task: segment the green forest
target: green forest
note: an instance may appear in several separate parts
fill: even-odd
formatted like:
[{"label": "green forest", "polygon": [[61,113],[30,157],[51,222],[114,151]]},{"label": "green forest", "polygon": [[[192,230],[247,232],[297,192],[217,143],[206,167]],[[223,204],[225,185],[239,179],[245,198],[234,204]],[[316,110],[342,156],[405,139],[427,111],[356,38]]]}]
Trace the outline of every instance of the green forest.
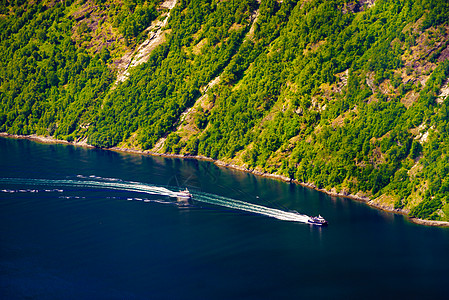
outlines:
[{"label": "green forest", "polygon": [[[282,175],[296,181],[345,195],[368,197],[376,204],[422,219],[449,221],[449,3],[444,0],[304,0],[300,1],[252,0],[178,0],[172,9],[159,0],[21,1],[0,0],[0,132],[18,135],[40,135],[73,142],[85,142],[99,148],[119,147],[154,152],[207,157],[242,166],[250,170]],[[136,55],[139,46],[151,40],[160,31],[163,35],[162,41],[151,50],[145,62],[129,68],[126,80],[116,81],[124,57]],[[167,24],[160,29],[155,24]]]}]

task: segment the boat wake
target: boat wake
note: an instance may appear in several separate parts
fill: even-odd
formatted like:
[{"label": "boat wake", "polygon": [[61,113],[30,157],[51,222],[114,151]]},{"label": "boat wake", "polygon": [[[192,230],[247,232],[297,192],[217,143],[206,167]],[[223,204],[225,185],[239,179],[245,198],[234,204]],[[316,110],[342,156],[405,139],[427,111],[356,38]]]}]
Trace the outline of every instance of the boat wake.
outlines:
[{"label": "boat wake", "polygon": [[[47,192],[55,191],[60,192],[64,191],[56,188],[65,187],[79,187],[99,189],[108,189],[133,192],[177,198],[180,194],[175,187],[151,185],[143,183],[127,181],[111,178],[103,178],[95,176],[86,176],[78,175],[76,180],[70,179],[59,180],[43,179],[4,178],[0,178],[0,183],[20,185],[47,186],[52,188],[41,190]],[[216,195],[202,192],[192,192],[193,200],[200,202],[228,208],[266,216],[286,221],[308,223],[310,219],[309,216],[290,211],[273,208]],[[17,192],[36,192],[42,191],[38,189],[28,190],[18,190],[4,189],[0,192],[10,193]],[[127,200],[140,200],[146,202],[159,202],[168,203],[160,200],[152,200],[137,198],[127,198]]]},{"label": "boat wake", "polygon": [[293,212],[277,209],[255,204],[233,199],[221,196],[205,193],[201,193],[199,194],[195,194],[195,200],[206,203],[220,206],[237,210],[239,210],[275,218],[280,220],[298,222],[308,223],[309,216]]}]

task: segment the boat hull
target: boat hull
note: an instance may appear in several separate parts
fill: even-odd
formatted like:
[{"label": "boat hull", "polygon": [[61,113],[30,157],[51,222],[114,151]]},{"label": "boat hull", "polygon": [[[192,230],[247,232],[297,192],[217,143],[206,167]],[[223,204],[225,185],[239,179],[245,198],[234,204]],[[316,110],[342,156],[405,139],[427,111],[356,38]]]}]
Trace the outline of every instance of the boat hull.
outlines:
[{"label": "boat hull", "polygon": [[328,224],[327,222],[323,223],[311,221],[309,219],[308,224],[318,226],[327,226]]}]

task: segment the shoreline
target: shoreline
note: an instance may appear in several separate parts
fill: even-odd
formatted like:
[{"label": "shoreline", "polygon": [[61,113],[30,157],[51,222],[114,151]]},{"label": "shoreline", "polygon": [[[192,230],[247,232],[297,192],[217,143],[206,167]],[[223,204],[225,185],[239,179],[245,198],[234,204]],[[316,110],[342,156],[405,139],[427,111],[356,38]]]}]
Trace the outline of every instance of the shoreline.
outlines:
[{"label": "shoreline", "polygon": [[39,142],[47,144],[64,144],[71,145],[80,146],[88,148],[95,148],[94,146],[90,145],[85,141],[77,142],[71,142],[63,140],[61,140],[50,137],[39,136],[35,134],[29,135],[21,135],[11,134],[3,132],[0,132],[0,137],[19,139],[25,139],[37,142]]},{"label": "shoreline", "polygon": [[[275,174],[258,171],[254,169],[250,169],[237,165],[203,156],[191,155],[159,153],[147,150],[141,150],[118,147],[113,147],[109,148],[101,148],[104,150],[145,155],[164,157],[168,158],[191,159],[213,162],[215,165],[240,171],[253,174],[258,176],[270,178],[292,183],[324,193],[330,196],[346,198],[363,202],[369,206],[385,211],[396,214],[400,214],[406,217],[412,223],[426,226],[439,227],[449,227],[449,222],[445,221],[441,221],[427,220],[410,217],[405,211],[398,209],[392,209],[387,206],[375,203],[368,197],[363,195],[353,194],[338,192],[338,193],[334,190],[329,190],[317,188],[313,183],[307,183],[292,179],[282,175]],[[78,146],[89,148],[97,148],[87,143],[86,139],[81,141],[74,142],[70,142],[49,137],[38,136],[34,134],[30,135],[18,135],[0,132],[0,137],[19,139],[26,139],[47,144],[62,144]]]}]

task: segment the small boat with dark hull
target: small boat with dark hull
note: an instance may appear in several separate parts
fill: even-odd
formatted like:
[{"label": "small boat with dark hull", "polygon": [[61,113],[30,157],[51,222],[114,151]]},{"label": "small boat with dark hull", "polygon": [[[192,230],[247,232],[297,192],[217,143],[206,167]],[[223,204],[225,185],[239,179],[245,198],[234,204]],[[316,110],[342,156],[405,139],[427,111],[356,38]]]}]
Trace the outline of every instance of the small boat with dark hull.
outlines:
[{"label": "small boat with dark hull", "polygon": [[328,222],[320,215],[316,216],[318,217],[309,217],[308,223],[313,225],[320,226],[324,226],[328,224]]}]

